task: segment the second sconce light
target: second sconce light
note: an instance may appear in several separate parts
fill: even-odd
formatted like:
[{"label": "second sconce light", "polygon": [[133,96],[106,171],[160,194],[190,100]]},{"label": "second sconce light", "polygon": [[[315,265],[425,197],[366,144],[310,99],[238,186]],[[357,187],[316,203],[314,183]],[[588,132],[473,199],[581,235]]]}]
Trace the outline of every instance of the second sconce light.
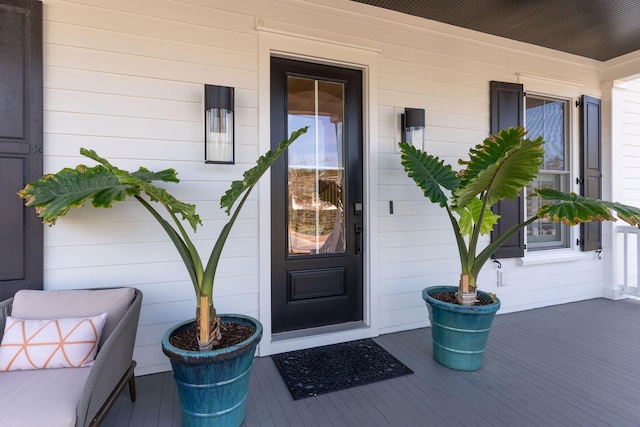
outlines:
[{"label": "second sconce light", "polygon": [[403,141],[413,145],[416,149],[424,150],[425,124],[425,109],[409,108],[405,108],[404,112],[401,116],[401,125]]}]

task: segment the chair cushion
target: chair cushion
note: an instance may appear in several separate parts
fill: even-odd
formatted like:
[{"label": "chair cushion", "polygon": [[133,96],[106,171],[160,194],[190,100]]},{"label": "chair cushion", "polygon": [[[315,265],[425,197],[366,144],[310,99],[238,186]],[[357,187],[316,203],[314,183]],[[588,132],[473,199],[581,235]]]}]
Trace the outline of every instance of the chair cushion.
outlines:
[{"label": "chair cushion", "polygon": [[0,371],[24,370],[35,369],[80,367],[93,365],[100,337],[107,315],[104,313],[98,316],[83,318],[74,318],[43,320],[29,320],[17,319],[11,316],[7,318],[4,333],[0,347]]},{"label": "chair cushion", "polygon": [[7,427],[74,427],[76,420],[76,410],[91,368],[81,368],[36,370],[4,372],[0,374],[0,382],[3,391],[0,400],[0,426]]},{"label": "chair cushion", "polygon": [[73,317],[89,317],[107,313],[107,318],[100,341],[100,348],[120,321],[133,300],[136,292],[133,288],[112,288],[114,289],[44,291],[36,290],[20,290],[15,294],[11,313],[12,317],[23,319],[38,320],[57,319]]}]

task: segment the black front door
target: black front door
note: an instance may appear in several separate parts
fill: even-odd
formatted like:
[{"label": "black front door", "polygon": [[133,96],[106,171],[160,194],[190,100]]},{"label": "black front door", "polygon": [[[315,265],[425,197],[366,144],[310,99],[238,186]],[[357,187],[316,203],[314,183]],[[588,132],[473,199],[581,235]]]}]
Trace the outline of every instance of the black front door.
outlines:
[{"label": "black front door", "polygon": [[272,329],[274,333],[363,321],[363,206],[362,71],[279,58],[271,58],[271,139],[273,147],[294,130],[308,125],[309,130],[289,147],[287,154],[271,169],[272,297]]},{"label": "black front door", "polygon": [[27,209],[16,193],[29,182],[40,177],[42,170],[42,3],[34,0],[0,0],[0,300],[12,297],[17,290],[26,288],[41,289],[43,272],[42,254],[43,248],[41,221],[37,217],[34,209]]}]

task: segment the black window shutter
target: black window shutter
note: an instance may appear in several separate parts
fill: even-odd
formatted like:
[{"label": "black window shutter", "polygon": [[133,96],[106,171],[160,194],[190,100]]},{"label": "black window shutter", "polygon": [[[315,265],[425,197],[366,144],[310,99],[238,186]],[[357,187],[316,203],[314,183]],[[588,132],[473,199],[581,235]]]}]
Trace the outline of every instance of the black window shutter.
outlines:
[{"label": "black window shutter", "polygon": [[[490,81],[490,134],[496,134],[501,130],[511,127],[524,126],[524,93],[522,84]],[[491,233],[492,241],[512,226],[523,221],[524,217],[524,197],[522,192],[515,200],[506,199],[493,206],[493,212],[501,216]],[[523,229],[504,243],[494,254],[494,258],[511,258],[524,256],[524,231]]]},{"label": "black window shutter", "polygon": [[[601,199],[602,174],[601,163],[601,100],[587,96],[582,96],[580,108],[581,142],[581,150],[580,191],[583,196]],[[602,223],[598,221],[587,223],[582,223],[580,227],[581,234],[580,243],[581,250],[586,251],[598,250],[602,248]]]}]

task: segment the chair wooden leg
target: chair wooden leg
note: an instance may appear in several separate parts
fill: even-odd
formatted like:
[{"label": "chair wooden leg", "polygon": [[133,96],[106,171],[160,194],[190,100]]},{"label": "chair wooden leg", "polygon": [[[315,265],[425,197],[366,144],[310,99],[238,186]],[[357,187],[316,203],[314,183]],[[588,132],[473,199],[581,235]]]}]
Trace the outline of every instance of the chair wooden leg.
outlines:
[{"label": "chair wooden leg", "polygon": [[131,402],[135,402],[136,400],[136,392],[135,377],[132,372],[131,378],[129,380],[129,390],[131,401]]},{"label": "chair wooden leg", "polygon": [[128,382],[132,402],[135,402],[136,397],[134,369],[136,365],[136,361],[132,361],[131,365],[120,380],[112,392],[89,425],[91,427],[96,427],[100,425],[109,410],[114,404],[118,396]]}]

